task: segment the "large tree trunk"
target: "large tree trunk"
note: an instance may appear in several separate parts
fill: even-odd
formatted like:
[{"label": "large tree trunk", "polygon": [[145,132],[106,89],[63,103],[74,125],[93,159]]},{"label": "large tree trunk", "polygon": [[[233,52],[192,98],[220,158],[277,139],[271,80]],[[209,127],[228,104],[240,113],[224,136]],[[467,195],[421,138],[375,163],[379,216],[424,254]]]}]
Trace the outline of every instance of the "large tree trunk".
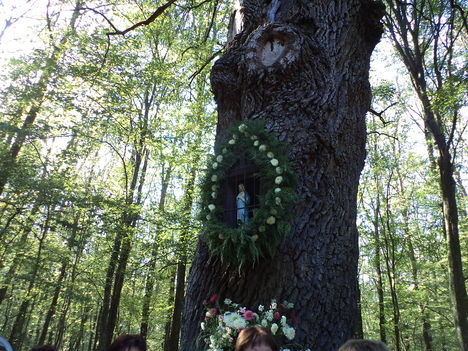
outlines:
[{"label": "large tree trunk", "polygon": [[189,278],[184,313],[182,351],[195,351],[194,343],[204,312],[201,302],[214,293],[253,308],[272,299],[287,300],[295,304],[294,312],[298,318],[295,341],[316,350],[333,351],[354,333],[356,321],[357,297],[356,286],[358,253],[356,221],[356,197],[360,172],[364,164],[366,131],[364,117],[370,103],[370,90],[368,80],[370,55],[382,32],[379,22],[382,15],[382,5],[368,1],[355,0],[343,1],[276,0],[270,1],[244,0],[240,12],[244,17],[243,30],[232,41],[224,54],[213,66],[212,80],[219,116],[217,143],[221,140],[225,129],[237,120],[265,119],[267,129],[290,147],[289,157],[299,178],[297,193],[301,196],[292,210],[294,217],[292,230],[272,260],[262,260],[254,267],[246,267],[239,273],[237,266],[222,264],[218,258],[210,256],[206,244],[200,240]]}]

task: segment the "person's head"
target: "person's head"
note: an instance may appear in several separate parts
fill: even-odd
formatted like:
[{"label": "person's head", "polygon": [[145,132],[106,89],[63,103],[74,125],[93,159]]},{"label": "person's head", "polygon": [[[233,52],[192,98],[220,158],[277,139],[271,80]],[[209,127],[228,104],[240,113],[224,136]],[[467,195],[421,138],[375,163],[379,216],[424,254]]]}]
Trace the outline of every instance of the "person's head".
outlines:
[{"label": "person's head", "polygon": [[235,347],[235,351],[279,351],[279,348],[274,338],[271,334],[266,328],[260,327],[250,327],[242,330],[239,334],[236,341]]},{"label": "person's head", "polygon": [[243,183],[240,183],[238,186],[239,191],[241,192],[245,192],[245,187]]},{"label": "person's head", "polygon": [[32,348],[31,351],[58,351],[58,350],[55,346],[51,345],[41,345]]},{"label": "person's head", "polygon": [[340,347],[338,351],[390,351],[390,350],[383,342],[379,341],[370,340],[356,339],[351,339],[353,340],[349,340],[344,344]]},{"label": "person's head", "polygon": [[142,336],[137,334],[122,334],[114,340],[114,341],[109,347],[108,351],[146,351],[147,347],[146,342]]}]

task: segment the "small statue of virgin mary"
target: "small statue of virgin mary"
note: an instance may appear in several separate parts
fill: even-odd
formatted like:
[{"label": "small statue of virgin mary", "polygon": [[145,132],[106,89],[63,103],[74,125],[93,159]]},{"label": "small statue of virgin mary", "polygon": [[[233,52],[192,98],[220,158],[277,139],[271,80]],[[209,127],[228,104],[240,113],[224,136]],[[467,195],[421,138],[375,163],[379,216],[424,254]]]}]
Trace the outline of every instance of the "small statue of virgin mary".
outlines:
[{"label": "small statue of virgin mary", "polygon": [[237,215],[237,221],[238,225],[240,225],[248,223],[249,217],[248,206],[250,203],[250,197],[248,193],[245,188],[244,184],[240,183],[238,186],[239,192],[237,195],[236,199]]}]

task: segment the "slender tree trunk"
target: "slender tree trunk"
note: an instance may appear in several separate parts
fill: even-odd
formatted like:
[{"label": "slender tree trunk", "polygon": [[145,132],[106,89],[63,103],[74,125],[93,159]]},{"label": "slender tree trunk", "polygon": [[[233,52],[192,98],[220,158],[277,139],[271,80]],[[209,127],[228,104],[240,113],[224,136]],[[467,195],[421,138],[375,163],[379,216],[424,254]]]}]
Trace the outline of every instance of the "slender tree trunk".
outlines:
[{"label": "slender tree trunk", "polygon": [[[146,340],[148,333],[148,326],[150,314],[150,306],[154,290],[154,286],[158,251],[159,251],[159,241],[156,236],[152,245],[151,258],[146,279],[145,290],[142,307],[142,315],[140,327],[140,333]],[[159,202],[158,211],[161,216],[165,212],[165,201],[172,171],[172,167],[170,165],[165,172],[163,166],[162,177],[161,192]]]},{"label": "slender tree trunk", "polygon": [[185,351],[201,350],[204,345],[194,346],[204,312],[201,302],[215,292],[252,309],[274,299],[293,301],[298,319],[295,341],[317,351],[333,351],[354,334],[356,328],[358,235],[356,227],[356,198],[360,172],[364,164],[366,135],[364,116],[370,105],[370,90],[368,80],[369,58],[382,33],[379,21],[384,12],[381,4],[358,0],[327,2],[300,0],[287,0],[266,2],[243,0],[242,5],[243,29],[232,41],[223,55],[215,64],[212,71],[212,83],[218,110],[217,143],[222,139],[225,128],[240,120],[255,119],[266,119],[266,128],[290,147],[289,158],[299,179],[297,191],[300,197],[293,209],[294,219],[291,231],[272,260],[262,260],[254,267],[246,267],[240,273],[237,266],[221,263],[217,257],[210,256],[206,244],[200,240],[189,277],[184,312],[181,349]]},{"label": "slender tree trunk", "polygon": [[[440,189],[443,205],[444,229],[447,239],[448,248],[449,284],[455,325],[461,350],[468,350],[468,298],[465,284],[459,235],[458,208],[456,196],[456,183],[454,177],[454,166],[450,149],[453,138],[453,134],[444,130],[455,130],[457,119],[452,117],[452,125],[444,125],[443,119],[438,116],[429,95],[445,91],[444,83],[439,69],[445,67],[447,76],[453,75],[454,68],[451,63],[453,59],[453,50],[455,43],[454,27],[453,23],[454,9],[449,7],[440,7],[444,11],[442,18],[452,20],[442,25],[434,26],[435,20],[428,19],[423,7],[430,5],[423,1],[395,2],[391,0],[387,0],[389,13],[385,20],[390,31],[391,37],[411,77],[412,83],[423,108],[423,117],[425,128],[431,135],[438,154],[437,164],[439,172]],[[431,29],[431,41],[427,42],[420,30],[419,25],[424,25]],[[428,67],[435,67],[431,77],[427,76]],[[434,62],[426,62],[425,52],[431,56]],[[434,90],[428,87],[428,80],[433,80]],[[442,42],[443,37],[447,38],[448,42]],[[408,11],[408,5],[415,10]],[[444,52],[443,56],[439,56],[440,52]]]},{"label": "slender tree trunk", "polygon": [[33,290],[39,270],[42,252],[43,247],[45,239],[49,229],[50,213],[51,211],[50,206],[47,211],[47,215],[40,235],[38,248],[37,252],[32,269],[31,276],[28,287],[26,295],[22,302],[20,306],[11,331],[9,339],[11,346],[15,349],[20,349],[22,344],[25,329],[26,325],[27,312],[31,302],[33,298],[32,294]]}]

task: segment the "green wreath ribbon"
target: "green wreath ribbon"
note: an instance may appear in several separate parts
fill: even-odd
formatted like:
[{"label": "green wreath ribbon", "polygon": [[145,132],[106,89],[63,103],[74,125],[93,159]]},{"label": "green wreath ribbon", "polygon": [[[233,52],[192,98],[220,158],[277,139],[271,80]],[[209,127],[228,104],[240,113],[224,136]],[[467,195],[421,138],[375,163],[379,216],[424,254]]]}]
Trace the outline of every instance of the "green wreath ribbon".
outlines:
[{"label": "green wreath ribbon", "polygon": [[[296,178],[288,160],[288,151],[286,145],[278,140],[276,136],[265,129],[265,122],[260,120],[250,120],[241,122],[228,130],[226,139],[216,147],[215,154],[210,159],[202,185],[202,206],[200,217],[203,223],[203,236],[212,254],[219,256],[222,261],[226,261],[242,266],[248,262],[254,264],[262,257],[273,257],[278,247],[290,230],[291,208],[296,199],[295,187],[296,183]],[[222,220],[223,211],[220,193],[222,183],[231,168],[241,157],[239,149],[243,150],[245,154],[259,169],[255,176],[258,177],[267,190],[264,195],[259,196],[259,207],[253,209],[253,216],[249,222],[237,228],[232,228],[226,225]]]}]

